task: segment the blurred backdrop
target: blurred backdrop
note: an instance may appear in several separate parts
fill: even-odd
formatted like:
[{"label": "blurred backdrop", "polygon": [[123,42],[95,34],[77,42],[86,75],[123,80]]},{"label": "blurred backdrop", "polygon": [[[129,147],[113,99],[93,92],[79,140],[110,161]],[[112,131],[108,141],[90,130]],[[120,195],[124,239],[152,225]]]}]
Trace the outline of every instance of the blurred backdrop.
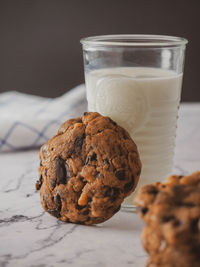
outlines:
[{"label": "blurred backdrop", "polygon": [[146,34],[159,34],[180,36],[188,39],[189,43],[187,47],[185,70],[183,85],[182,101],[200,101],[200,91],[198,79],[199,74],[200,48],[200,37],[199,33],[200,21],[200,0],[166,0],[168,1],[154,0],[149,1],[143,0],[103,0],[99,1],[91,0],[16,0],[0,0],[0,92],[11,90],[17,90],[23,92],[49,97],[59,96],[77,85],[84,82],[82,55],[81,46],[79,42],[80,38],[93,35],[108,34],[123,34],[128,33],[137,34],[141,33]]}]

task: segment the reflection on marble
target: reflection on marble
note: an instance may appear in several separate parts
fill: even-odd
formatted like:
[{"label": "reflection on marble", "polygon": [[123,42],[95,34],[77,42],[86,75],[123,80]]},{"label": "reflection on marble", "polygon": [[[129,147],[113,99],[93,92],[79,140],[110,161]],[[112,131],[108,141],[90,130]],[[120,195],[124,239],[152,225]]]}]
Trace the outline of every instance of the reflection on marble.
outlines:
[{"label": "reflection on marble", "polygon": [[[35,192],[34,185],[37,178],[38,154],[38,150],[0,154],[0,265],[1,267],[22,266],[34,267],[69,266],[97,267],[108,266],[124,267],[129,266],[144,267],[147,258],[145,253],[140,244],[140,234],[143,227],[142,221],[136,214],[120,211],[112,218],[106,222],[96,226],[86,226],[63,223],[43,212],[40,204],[39,193]],[[174,173],[182,173],[186,174],[200,168],[200,104],[185,104],[181,106],[178,126],[175,156]]]}]

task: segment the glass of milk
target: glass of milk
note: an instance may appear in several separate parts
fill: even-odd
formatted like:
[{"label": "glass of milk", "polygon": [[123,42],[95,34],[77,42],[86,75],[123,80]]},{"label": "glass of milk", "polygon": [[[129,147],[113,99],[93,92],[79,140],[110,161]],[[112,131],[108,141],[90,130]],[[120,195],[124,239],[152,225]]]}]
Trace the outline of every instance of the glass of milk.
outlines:
[{"label": "glass of milk", "polygon": [[[185,48],[187,43],[186,39],[177,37],[153,35],[107,35],[84,38],[81,41],[83,48],[86,88],[87,92],[88,110],[110,117],[128,131],[138,148],[142,164],[142,171],[136,192],[140,186],[165,179],[172,171],[178,111],[180,100],[183,72]],[[122,208],[129,210],[134,209],[133,202],[134,193],[123,201]]]}]

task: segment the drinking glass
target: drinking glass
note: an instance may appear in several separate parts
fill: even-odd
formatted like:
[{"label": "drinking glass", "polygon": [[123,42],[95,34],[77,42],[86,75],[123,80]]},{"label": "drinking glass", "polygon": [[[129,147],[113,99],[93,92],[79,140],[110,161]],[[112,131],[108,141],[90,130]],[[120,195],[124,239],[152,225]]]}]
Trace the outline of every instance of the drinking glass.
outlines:
[{"label": "drinking glass", "polygon": [[[86,88],[87,92],[88,110],[110,117],[128,131],[138,148],[142,164],[142,172],[136,190],[142,185],[165,179],[171,172],[173,165],[173,160],[177,122],[178,109],[180,101],[182,82],[184,61],[184,57],[187,40],[179,37],[155,35],[104,35],[84,38],[82,40]],[[133,199],[134,195],[132,194],[123,202],[122,207],[127,210],[133,210]]]}]

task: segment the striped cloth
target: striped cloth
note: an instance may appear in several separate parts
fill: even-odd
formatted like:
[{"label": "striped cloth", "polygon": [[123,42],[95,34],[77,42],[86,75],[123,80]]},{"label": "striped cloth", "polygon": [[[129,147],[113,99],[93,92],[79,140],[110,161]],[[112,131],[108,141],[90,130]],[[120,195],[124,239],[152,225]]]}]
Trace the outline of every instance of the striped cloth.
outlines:
[{"label": "striped cloth", "polygon": [[60,125],[66,120],[70,118],[80,116],[83,112],[87,110],[87,106],[85,90],[85,85],[80,85],[58,98],[46,98],[24,94],[14,91],[3,93],[0,94],[0,152],[11,151],[22,149],[28,149],[40,146],[56,133]]}]

